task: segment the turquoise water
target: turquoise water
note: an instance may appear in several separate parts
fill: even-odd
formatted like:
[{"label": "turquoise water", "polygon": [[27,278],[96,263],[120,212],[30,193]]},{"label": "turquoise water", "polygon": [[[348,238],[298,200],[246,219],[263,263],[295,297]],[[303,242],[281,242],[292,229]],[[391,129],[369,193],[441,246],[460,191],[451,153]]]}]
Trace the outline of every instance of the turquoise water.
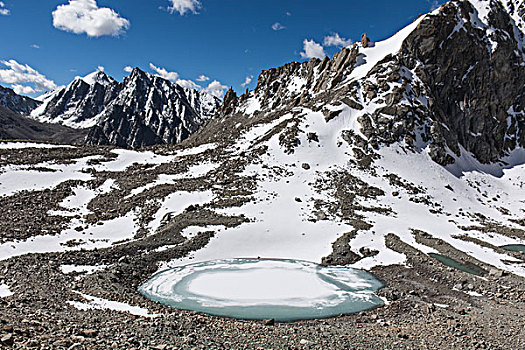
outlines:
[{"label": "turquoise water", "polygon": [[507,245],[500,247],[502,248],[509,251],[521,252],[525,253],[525,245],[518,244],[514,244],[512,245]]},{"label": "turquoise water", "polygon": [[474,275],[481,276],[485,275],[488,272],[474,264],[470,263],[466,263],[464,264],[452,259],[442,255],[433,253],[429,253],[428,255],[436,259],[442,263],[447,266],[452,267],[461,271],[469,273]]},{"label": "turquoise water", "polygon": [[340,267],[326,267],[305,261],[265,259],[227,259],[193,264],[161,271],[141,286],[139,290],[145,297],[179,309],[190,310],[213,315],[242,319],[260,320],[265,319],[274,319],[281,322],[322,318],[359,312],[385,305],[383,301],[374,293],[384,285],[371,274],[362,270]]}]

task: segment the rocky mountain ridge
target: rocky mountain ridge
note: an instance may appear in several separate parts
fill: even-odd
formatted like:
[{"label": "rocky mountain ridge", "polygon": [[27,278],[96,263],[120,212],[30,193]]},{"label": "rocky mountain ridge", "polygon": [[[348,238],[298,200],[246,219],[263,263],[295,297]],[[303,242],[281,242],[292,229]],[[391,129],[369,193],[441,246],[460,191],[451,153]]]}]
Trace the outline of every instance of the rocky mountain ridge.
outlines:
[{"label": "rocky mountain ridge", "polygon": [[[365,47],[358,43],[322,60],[315,58],[303,63],[293,62],[281,67],[262,72],[255,90],[239,97],[230,96],[225,99],[228,108],[223,108],[223,118],[229,113],[256,116],[272,113],[279,115],[303,107],[323,111],[327,119],[351,117],[359,124],[341,132],[342,138],[353,145],[356,158],[369,159],[380,146],[402,141],[410,149],[428,151],[434,161],[442,165],[452,164],[463,155],[471,155],[482,163],[497,162],[517,148],[525,146],[525,118],[524,107],[525,65],[523,45],[523,2],[477,1],[453,0],[432,13],[421,17],[388,40]],[[297,143],[297,130],[290,130],[290,152]]]}]

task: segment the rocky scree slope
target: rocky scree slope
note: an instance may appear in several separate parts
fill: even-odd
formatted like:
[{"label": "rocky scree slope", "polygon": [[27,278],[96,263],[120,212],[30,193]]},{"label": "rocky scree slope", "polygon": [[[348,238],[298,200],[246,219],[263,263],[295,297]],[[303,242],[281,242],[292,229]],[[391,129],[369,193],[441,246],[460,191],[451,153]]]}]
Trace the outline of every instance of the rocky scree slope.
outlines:
[{"label": "rocky scree slope", "polygon": [[68,86],[44,96],[42,105],[31,112],[31,117],[43,122],[58,123],[77,129],[89,129],[85,142],[90,145],[113,145],[130,148],[138,148],[158,144],[174,144],[182,141],[197,129],[203,121],[212,116],[219,103],[218,99],[208,94],[185,88],[161,78],[144,72],[137,68],[120,84],[100,70],[85,77],[76,79]]}]

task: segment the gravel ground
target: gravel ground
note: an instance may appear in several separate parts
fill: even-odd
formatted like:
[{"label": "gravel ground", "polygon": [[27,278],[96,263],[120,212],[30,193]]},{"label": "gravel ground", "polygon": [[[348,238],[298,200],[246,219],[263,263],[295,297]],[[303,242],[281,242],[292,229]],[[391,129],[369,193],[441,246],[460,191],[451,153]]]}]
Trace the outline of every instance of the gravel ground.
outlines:
[{"label": "gravel ground", "polygon": [[[137,208],[141,227],[135,239],[104,249],[26,255],[0,261],[0,285],[7,284],[13,295],[0,298],[0,347],[21,349],[350,349],[525,349],[525,331],[522,320],[525,315],[525,293],[523,278],[490,268],[421,231],[416,234],[418,240],[459,261],[475,264],[489,272],[482,278],[447,267],[404,243],[393,234],[386,238],[387,247],[407,255],[407,266],[376,267],[371,271],[387,285],[378,293],[388,300],[387,306],[353,315],[343,315],[327,319],[288,323],[233,320],[177,310],[146,299],[137,292],[137,287],[157,270],[159,262],[180,258],[206,245],[215,231],[201,232],[191,239],[184,238],[180,233],[187,226],[217,225],[236,226],[246,221],[245,216],[230,217],[217,214],[216,208],[238,206],[251,199],[256,184],[253,178],[239,177],[239,171],[246,164],[255,160],[265,149],[257,149],[234,159],[214,149],[206,152],[206,158],[222,164],[203,178],[181,180],[172,185],[157,186],[135,196],[128,197],[132,190],[152,181],[158,173],[182,173],[191,165],[200,163],[200,156],[186,156],[183,163],[165,164],[155,168],[136,165],[124,172],[93,172],[94,179],[84,184],[96,188],[109,179],[115,180],[119,189],[98,197],[90,203],[88,222],[95,223],[124,215],[133,208]],[[24,192],[3,199],[0,215],[0,241],[10,241],[42,235],[42,229],[51,234],[59,233],[67,223],[62,218],[47,214],[48,210],[56,208],[78,183],[69,181],[52,190]],[[146,228],[159,206],[158,202],[170,193],[181,190],[212,190],[217,199],[203,206],[192,206],[176,217],[167,219],[155,234],[148,234]],[[91,149],[1,151],[0,164],[14,164],[35,165],[55,157],[62,163],[88,155],[101,154],[106,162],[114,157],[109,148]],[[157,317],[145,317],[107,309],[82,311],[72,306],[70,301],[87,302],[80,293],[144,308]],[[323,261],[328,264],[345,264],[357,257],[343,248],[346,235],[334,244],[334,252]],[[335,198],[335,202],[346,203],[346,208],[327,208],[327,216],[340,211],[351,218],[355,229],[366,229],[366,224],[342,198]],[[104,269],[91,273],[64,273],[60,267],[65,264],[78,265],[106,265]],[[347,178],[345,184],[351,183],[355,192],[365,196],[380,195],[375,188]],[[163,148],[156,151],[168,154],[174,150]],[[166,245],[173,245],[169,250],[155,250]],[[12,229],[15,222],[21,229],[17,231]],[[522,254],[515,253],[515,257],[525,260]]]}]

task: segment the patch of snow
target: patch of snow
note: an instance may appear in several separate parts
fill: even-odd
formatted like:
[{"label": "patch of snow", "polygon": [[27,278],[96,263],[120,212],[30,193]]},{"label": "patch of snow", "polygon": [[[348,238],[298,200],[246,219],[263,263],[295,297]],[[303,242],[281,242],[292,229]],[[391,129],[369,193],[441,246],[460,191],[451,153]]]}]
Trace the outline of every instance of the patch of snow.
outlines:
[{"label": "patch of snow", "polygon": [[[49,235],[37,236],[21,241],[13,241],[0,244],[0,260],[6,260],[12,257],[33,253],[44,253],[70,251],[85,249],[100,249],[109,247],[121,241],[133,239],[138,228],[135,223],[136,215],[130,211],[127,215],[114,219],[103,222],[102,225],[94,224],[79,232],[72,228],[64,230],[61,234],[53,236]],[[77,224],[83,223],[78,220]],[[75,222],[72,226],[74,228]]]},{"label": "patch of snow", "polygon": [[447,304],[434,303],[435,306],[441,308],[447,308],[450,306]]},{"label": "patch of snow", "polygon": [[98,271],[100,271],[104,270],[109,266],[105,265],[90,266],[88,265],[62,265],[61,264],[60,269],[64,274],[79,273],[92,274]]},{"label": "patch of snow", "polygon": [[181,157],[200,154],[217,147],[217,144],[213,143],[209,143],[211,144],[204,144],[196,147],[183,149],[175,152],[174,156]]},{"label": "patch of snow", "polygon": [[402,29],[390,38],[380,42],[376,42],[373,47],[365,48],[360,48],[359,62],[356,65],[350,76],[351,79],[357,79],[362,78],[381,60],[389,54],[397,53],[401,48],[403,42],[414,30],[426,16],[422,16],[410,24]]},{"label": "patch of snow", "polygon": [[166,174],[159,174],[156,180],[143,186],[133,189],[130,193],[126,198],[132,197],[157,186],[167,184],[174,184],[177,180],[198,178],[204,176],[209,173],[209,172],[218,168],[220,164],[210,163],[204,163],[202,164],[198,164],[190,167],[187,172],[179,174],[170,175]]},{"label": "patch of snow", "polygon": [[82,311],[93,310],[110,310],[129,313],[133,315],[149,318],[154,318],[159,316],[158,314],[154,314],[150,313],[147,309],[141,307],[135,306],[130,305],[126,303],[114,301],[109,300],[92,296],[82,293],[76,292],[89,301],[90,302],[85,303],[76,301],[67,301],[67,303],[71,305],[77,309]]},{"label": "patch of snow", "polygon": [[182,236],[188,239],[192,238],[198,235],[199,232],[214,231],[219,232],[226,228],[225,226],[221,225],[209,225],[205,226],[189,226],[184,229],[181,233]]},{"label": "patch of snow", "polygon": [[11,292],[9,288],[6,284],[0,284],[0,298],[3,298],[8,297],[13,295],[15,294]]},{"label": "patch of snow", "polygon": [[154,233],[161,225],[166,215],[176,216],[182,213],[188,206],[205,204],[213,199],[213,191],[206,191],[204,192],[176,192],[169,195],[165,198],[160,208],[155,215],[154,220],[149,225],[150,232]]},{"label": "patch of snow", "polygon": [[261,108],[261,104],[257,97],[251,97],[247,102],[244,111],[245,114],[251,115],[257,111],[259,111]]},{"label": "patch of snow", "polygon": [[73,189],[74,194],[64,199],[64,201],[59,205],[65,210],[53,211],[49,211],[49,215],[62,216],[88,215],[91,211],[87,208],[89,203],[98,196],[108,193],[116,187],[114,179],[107,179],[102,186],[94,190],[81,186]]},{"label": "patch of snow", "polygon": [[37,191],[55,187],[61,183],[70,180],[75,180],[88,181],[93,179],[92,175],[87,173],[81,172],[86,166],[86,159],[76,161],[74,164],[61,164],[43,163],[34,166],[41,167],[50,169],[52,171],[46,171],[28,170],[18,166],[7,166],[0,168],[3,172],[0,175],[0,196],[7,195],[11,195],[22,190]]},{"label": "patch of snow", "polygon": [[294,93],[298,93],[302,92],[305,85],[306,85],[307,81],[306,79],[301,77],[296,76],[294,77],[293,77],[288,86],[288,90]]},{"label": "patch of snow", "polygon": [[24,142],[8,142],[6,143],[0,143],[0,149],[14,149],[35,148],[75,148],[74,146],[66,145],[57,145],[40,143]]},{"label": "patch of snow", "polygon": [[118,149],[111,151],[118,155],[117,159],[92,166],[91,167],[98,171],[120,172],[135,164],[151,164],[156,165],[170,162],[175,160],[175,156],[171,155],[165,156],[156,154],[150,151],[145,151],[141,152],[137,151],[122,149]]},{"label": "patch of snow", "polygon": [[478,297],[483,297],[483,295],[477,292],[473,291],[468,291],[465,293],[471,296]]}]

